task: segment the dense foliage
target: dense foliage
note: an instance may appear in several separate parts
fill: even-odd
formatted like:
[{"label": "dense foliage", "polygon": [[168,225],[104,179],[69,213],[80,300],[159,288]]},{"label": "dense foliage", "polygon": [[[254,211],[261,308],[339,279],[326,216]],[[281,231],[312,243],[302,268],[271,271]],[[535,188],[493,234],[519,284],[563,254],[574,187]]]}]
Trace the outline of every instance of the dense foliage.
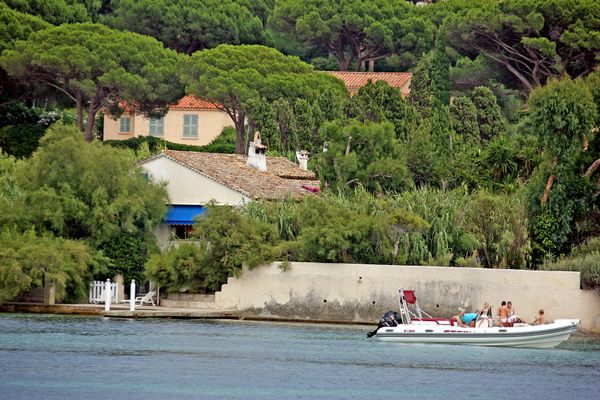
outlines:
[{"label": "dense foliage", "polygon": [[112,0],[111,5],[111,13],[104,18],[107,24],[118,29],[124,29],[157,38],[168,47],[182,53],[191,54],[199,50],[215,47],[222,43],[237,44],[259,44],[265,42],[265,34],[261,18],[255,14],[250,1],[245,4],[231,0],[196,0],[183,2],[175,0]]},{"label": "dense foliage", "polygon": [[[122,111],[122,103],[126,102],[140,111],[152,114],[181,98],[183,92],[178,80],[174,75],[179,57],[175,52],[164,49],[160,43],[154,39],[128,32],[115,31],[99,24],[65,24],[33,33],[27,39],[16,43],[13,50],[5,50],[0,61],[0,65],[14,79],[33,82],[55,88],[72,100],[77,109],[77,123],[80,130],[85,130],[87,140],[91,141],[96,114],[104,107],[108,108],[116,114]],[[87,107],[87,120],[84,126],[84,107]]]},{"label": "dense foliage", "polygon": [[[244,154],[246,145],[244,129],[247,117],[256,122],[257,116],[256,103],[264,102],[268,103],[284,99],[302,99],[310,103],[314,102],[324,93],[339,98],[345,98],[345,89],[340,81],[324,73],[314,71],[312,67],[295,57],[286,56],[276,50],[264,46],[240,45],[242,46],[222,45],[217,48],[195,53],[186,64],[184,76],[188,91],[214,102],[231,117],[235,125],[237,135],[236,140],[236,153]],[[289,137],[280,137],[281,142],[286,143]]]},{"label": "dense foliage", "polygon": [[368,2],[357,0],[341,2],[334,0],[325,1],[315,0],[283,0],[276,2],[271,23],[275,29],[294,36],[302,43],[313,48],[326,51],[336,59],[342,71],[348,70],[353,66],[358,71],[365,68],[365,64],[388,56],[394,53],[399,55],[398,63],[404,68],[412,66],[421,53],[433,47],[434,28],[431,22],[417,15],[414,8],[402,1],[373,0]]},{"label": "dense foliage", "polygon": [[[593,0],[447,0],[421,6],[402,0],[339,1],[321,0],[188,0],[13,0],[0,2],[0,231],[6,268],[0,271],[1,286],[12,288],[7,299],[23,288],[53,279],[63,293],[76,294],[82,278],[111,276],[118,272],[140,279],[146,258],[145,274],[170,290],[215,290],[246,263],[251,267],[270,260],[446,265],[460,267],[555,269],[581,270],[584,287],[599,286],[597,250],[583,252],[600,238],[600,75],[600,3]],[[292,157],[298,149],[310,151],[310,167],[321,181],[321,195],[297,202],[251,203],[240,209],[213,206],[195,228],[194,243],[179,243],[164,253],[150,256],[155,249],[151,232],[165,211],[165,193],[135,173],[135,161],[165,149],[244,153],[254,132],[259,131],[271,154]],[[85,143],[70,123],[76,124],[91,142],[101,110],[117,115],[129,108],[156,118],[185,92],[215,102],[236,124],[206,147],[192,148],[148,136],[109,144]],[[350,97],[342,82],[319,70],[412,71],[411,93],[406,97],[385,82],[369,82]],[[47,272],[31,261],[27,252],[49,258]]]},{"label": "dense foliage", "polygon": [[547,262],[542,265],[541,269],[559,271],[577,271],[581,272],[581,282],[583,288],[596,288],[600,287],[600,238],[598,237],[590,240],[579,247],[573,250],[573,254],[569,257],[563,257],[553,262]]},{"label": "dense foliage", "polygon": [[[71,295],[81,294],[81,289],[92,277],[111,276],[122,272],[127,278],[140,277],[148,252],[154,248],[152,230],[165,214],[166,194],[163,189],[147,182],[141,174],[134,169],[135,158],[129,152],[96,143],[88,144],[75,127],[54,125],[40,141],[40,146],[28,159],[19,161],[7,156],[0,157],[0,224],[5,231],[6,240],[12,234],[14,239],[7,248],[28,255],[25,259],[18,255],[5,255],[15,258],[14,267],[2,278],[8,281],[15,279],[25,285],[37,285],[50,278],[64,295],[66,288]],[[20,271],[37,270],[33,279],[22,281]],[[48,275],[35,263],[43,263],[44,257],[48,257]],[[76,261],[67,262],[71,250]],[[32,244],[21,249],[20,241]],[[48,256],[40,250],[48,246]],[[41,258],[33,263],[36,256]]]},{"label": "dense foliage", "polygon": [[244,264],[251,268],[273,259],[274,255],[270,237],[274,235],[274,230],[263,223],[246,219],[238,212],[230,207],[211,205],[207,210],[206,217],[196,224],[192,237],[198,241],[194,243],[184,243],[173,248],[169,252],[153,256],[149,261],[146,268],[146,275],[160,284],[169,291],[188,290],[199,290],[216,291],[230,277],[239,272]]},{"label": "dense foliage", "polygon": [[445,33],[456,47],[467,55],[482,53],[503,66],[528,92],[551,78],[568,74],[575,77],[591,72],[597,64],[596,56],[600,48],[600,4],[593,0],[511,0],[499,2],[494,0],[488,0],[480,3],[476,3],[446,19],[444,26]]},{"label": "dense foliage", "polygon": [[57,299],[62,300],[69,295],[73,298],[82,297],[88,283],[84,278],[90,278],[86,273],[91,260],[90,254],[86,245],[82,242],[53,237],[49,235],[39,236],[32,231],[20,232],[10,229],[4,229],[0,234],[0,303],[12,299],[30,287],[40,287],[47,283],[54,285]]}]

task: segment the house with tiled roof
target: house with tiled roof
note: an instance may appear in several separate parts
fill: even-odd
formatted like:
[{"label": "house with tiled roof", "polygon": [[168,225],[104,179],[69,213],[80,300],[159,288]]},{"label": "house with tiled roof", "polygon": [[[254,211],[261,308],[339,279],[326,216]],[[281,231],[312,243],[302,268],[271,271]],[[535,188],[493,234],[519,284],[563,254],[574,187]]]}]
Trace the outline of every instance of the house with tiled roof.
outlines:
[{"label": "house with tiled roof", "polygon": [[104,116],[104,125],[103,140],[123,140],[141,136],[156,136],[170,142],[190,145],[201,146],[211,143],[222,131],[226,127],[234,126],[233,122],[227,113],[219,109],[217,105],[208,101],[200,99],[192,95],[187,95],[171,106],[165,116],[159,119],[150,119],[127,108],[119,118],[115,119],[107,113]]},{"label": "house with tiled roof", "polygon": [[[165,184],[168,194],[170,207],[164,222],[157,231],[158,243],[164,248],[173,236],[184,238],[191,231],[194,219],[204,213],[204,206],[210,202],[214,202],[219,205],[242,205],[257,199],[276,200],[287,198],[300,199],[305,196],[314,196],[319,189],[319,182],[314,173],[306,169],[306,162],[299,165],[283,157],[267,157],[264,151],[250,152],[248,156],[233,154],[210,153],[169,150],[165,150],[159,154],[142,161],[140,165],[151,181]],[[262,149],[259,136],[253,143],[258,144],[258,149]]]},{"label": "house with tiled roof", "polygon": [[347,89],[351,96],[357,92],[359,88],[365,85],[370,81],[374,82],[381,81],[385,81],[391,86],[399,89],[403,97],[407,97],[410,92],[410,85],[412,77],[412,73],[396,72],[359,72],[337,71],[329,71],[330,74],[343,81]]}]

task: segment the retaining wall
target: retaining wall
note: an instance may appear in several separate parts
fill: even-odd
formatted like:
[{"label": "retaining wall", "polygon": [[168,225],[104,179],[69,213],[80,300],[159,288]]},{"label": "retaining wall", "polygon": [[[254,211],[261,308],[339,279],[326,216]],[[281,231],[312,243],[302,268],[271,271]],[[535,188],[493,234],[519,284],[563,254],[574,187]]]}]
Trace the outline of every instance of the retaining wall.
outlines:
[{"label": "retaining wall", "polygon": [[562,318],[577,318],[581,320],[580,328],[600,333],[600,294],[595,291],[580,290],[580,276],[578,272],[563,272],[412,266],[308,263],[290,263],[287,272],[280,268],[280,262],[251,269],[244,268],[240,277],[230,279],[216,295],[215,300],[219,307],[243,311],[250,315],[298,319],[349,321],[376,323],[385,311],[392,309],[397,310],[397,292],[399,288],[415,289],[421,308],[436,317],[449,317],[458,313],[460,308],[470,311],[478,310],[486,301],[492,304],[494,315],[502,300],[512,301],[516,314],[529,322],[533,320],[539,308],[544,308],[547,321]]}]

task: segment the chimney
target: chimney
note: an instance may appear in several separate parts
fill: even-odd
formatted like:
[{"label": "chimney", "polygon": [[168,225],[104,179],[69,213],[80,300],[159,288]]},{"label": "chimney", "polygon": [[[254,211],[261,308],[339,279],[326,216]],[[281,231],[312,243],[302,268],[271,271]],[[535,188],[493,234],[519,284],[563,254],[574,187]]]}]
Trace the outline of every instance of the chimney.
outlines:
[{"label": "chimney", "polygon": [[301,150],[296,152],[296,156],[299,163],[299,167],[303,170],[307,170],[308,168],[307,167],[309,152],[305,150]]},{"label": "chimney", "polygon": [[254,168],[260,171],[267,171],[266,152],[267,146],[263,145],[260,137],[260,133],[256,130],[253,142],[249,142],[248,156],[247,160],[246,165]]}]

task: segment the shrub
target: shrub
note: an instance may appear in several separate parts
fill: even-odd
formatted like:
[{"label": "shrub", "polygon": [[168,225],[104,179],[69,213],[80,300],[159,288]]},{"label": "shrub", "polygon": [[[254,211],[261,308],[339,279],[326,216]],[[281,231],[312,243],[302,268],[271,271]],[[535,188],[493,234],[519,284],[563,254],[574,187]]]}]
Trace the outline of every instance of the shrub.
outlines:
[{"label": "shrub", "polygon": [[593,251],[582,255],[560,259],[555,262],[543,264],[540,269],[552,271],[576,271],[581,273],[581,286],[585,289],[600,289],[600,251]]},{"label": "shrub", "polygon": [[37,149],[40,138],[45,134],[46,127],[33,123],[20,125],[8,126],[0,129],[0,147],[2,151],[17,158],[27,158]]},{"label": "shrub", "polygon": [[160,138],[152,136],[141,136],[125,140],[108,140],[103,143],[115,147],[122,148],[126,148],[137,151],[146,143],[152,154],[156,154],[166,147],[168,149],[186,151],[206,152],[219,153],[235,153],[235,130],[229,127],[224,129],[222,133],[209,144],[204,146],[199,146],[187,145],[170,142]]},{"label": "shrub", "polygon": [[33,230],[23,233],[5,229],[0,232],[0,303],[11,300],[22,292],[32,287],[40,287],[49,282],[54,283],[56,290],[56,298],[60,300],[69,296],[75,298],[80,297],[87,286],[85,280],[88,264],[92,262],[88,247],[82,242],[56,238],[50,235],[38,236]]},{"label": "shrub", "polygon": [[228,277],[236,275],[241,271],[243,262],[250,268],[275,260],[273,246],[275,234],[271,226],[261,222],[248,220],[234,207],[209,205],[205,216],[195,225],[192,237],[196,241],[192,243],[184,243],[160,255],[152,256],[146,266],[146,276],[156,281],[169,292],[184,290],[213,292],[220,289],[221,285],[226,283]]},{"label": "shrub", "polygon": [[145,269],[146,276],[157,282],[168,292],[175,292],[188,290],[192,292],[204,292],[203,286],[205,275],[202,270],[201,259],[201,248],[192,243],[181,243],[178,247],[174,247],[165,253],[152,255],[146,264]]}]

